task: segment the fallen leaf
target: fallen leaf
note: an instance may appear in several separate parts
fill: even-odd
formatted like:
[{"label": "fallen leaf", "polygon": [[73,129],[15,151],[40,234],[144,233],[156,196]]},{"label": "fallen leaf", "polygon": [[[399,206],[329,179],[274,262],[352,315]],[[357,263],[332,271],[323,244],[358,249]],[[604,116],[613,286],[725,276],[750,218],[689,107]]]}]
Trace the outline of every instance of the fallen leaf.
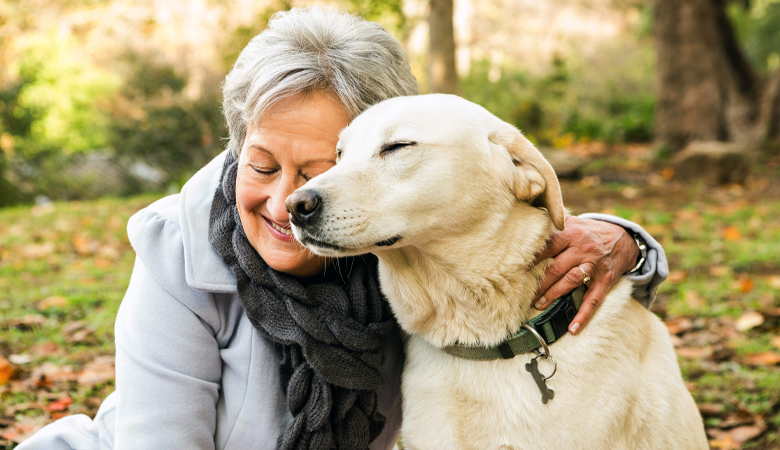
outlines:
[{"label": "fallen leaf", "polygon": [[71,244],[72,242],[73,247],[78,254],[82,256],[87,256],[91,255],[96,252],[99,248],[99,243],[90,240],[82,235],[77,235],[72,238]]},{"label": "fallen leaf", "polygon": [[106,269],[111,267],[112,265],[113,267],[113,261],[110,260],[105,258],[95,258],[94,263],[95,267],[102,269]]},{"label": "fallen leaf", "polygon": [[10,380],[14,373],[14,370],[9,361],[2,355],[0,355],[0,385],[4,385]]},{"label": "fallen leaf", "polygon": [[703,403],[698,405],[698,409],[703,416],[715,416],[720,414],[724,409],[723,405],[711,403]]},{"label": "fallen leaf", "polygon": [[45,415],[33,417],[29,416],[19,415],[17,418],[17,422],[13,424],[13,429],[5,432],[1,436],[6,439],[10,440],[15,443],[20,444],[39,430],[49,422],[49,418]]},{"label": "fallen leaf", "polygon": [[661,177],[665,179],[665,180],[669,180],[675,177],[675,170],[672,168],[667,168],[669,167],[662,169],[661,173]]},{"label": "fallen leaf", "polygon": [[74,343],[88,343],[92,341],[90,338],[94,330],[88,329],[82,329],[72,334],[72,336],[68,337],[67,341]]},{"label": "fallen leaf", "polygon": [[34,356],[29,354],[11,354],[8,358],[11,363],[18,365],[28,364],[34,360]]},{"label": "fallen leaf", "polygon": [[755,216],[748,220],[748,226],[753,229],[757,229],[762,227],[762,221],[760,217],[756,216]]},{"label": "fallen leaf", "polygon": [[754,283],[751,278],[746,277],[739,279],[738,289],[743,293],[748,293],[752,291],[754,287]]},{"label": "fallen leaf", "polygon": [[708,346],[706,347],[688,347],[676,348],[675,350],[678,356],[688,359],[702,359],[707,357],[712,354],[712,348]]},{"label": "fallen leaf", "polygon": [[776,336],[770,339],[770,344],[775,347],[778,348],[780,348],[780,336]]},{"label": "fallen leaf", "polygon": [[769,286],[775,289],[780,289],[780,276],[776,275],[771,276],[767,277],[767,282]]},{"label": "fallen leaf", "polygon": [[21,253],[23,257],[31,259],[38,259],[43,258],[51,254],[55,251],[55,246],[53,242],[44,242],[46,243],[35,244],[31,244],[21,247]]},{"label": "fallen leaf", "polygon": [[746,356],[743,360],[745,364],[758,366],[759,365],[775,365],[780,363],[780,354],[772,352],[763,352],[756,354],[750,354]]},{"label": "fallen leaf", "polygon": [[64,309],[67,305],[67,298],[60,296],[51,296],[38,303],[38,310],[47,310],[51,308],[55,308]]},{"label": "fallen leaf", "polygon": [[45,405],[43,409],[49,412],[59,411],[63,411],[69,407],[73,403],[73,399],[70,397],[67,397],[51,402],[49,404]]},{"label": "fallen leaf", "polygon": [[701,309],[704,304],[703,299],[699,296],[697,292],[693,290],[686,290],[685,295],[685,299],[688,306],[694,309]]},{"label": "fallen leaf", "polygon": [[87,323],[83,321],[73,321],[64,326],[61,331],[63,335],[70,335],[77,331],[82,329],[86,327]]},{"label": "fallen leaf", "polygon": [[764,316],[760,313],[756,311],[749,311],[744,313],[737,319],[735,323],[735,327],[738,331],[743,332],[747,331],[763,324],[765,320]]},{"label": "fallen leaf", "polygon": [[29,314],[6,322],[6,326],[12,326],[21,329],[30,329],[34,327],[42,326],[46,324],[47,320],[45,317],[39,314]]},{"label": "fallen leaf", "polygon": [[687,273],[683,271],[673,271],[669,273],[668,280],[670,282],[677,283],[681,282],[685,280],[687,276]]},{"label": "fallen leaf", "polygon": [[688,318],[684,317],[679,317],[677,318],[670,319],[664,322],[670,334],[675,335],[681,334],[688,331],[692,328],[692,322]]},{"label": "fallen leaf", "polygon": [[77,381],[80,385],[89,387],[115,380],[115,375],[114,356],[108,356],[106,357],[99,357],[85,366],[83,370],[79,373]]},{"label": "fallen leaf", "polygon": [[731,271],[729,267],[720,265],[721,266],[711,266],[708,271],[711,276],[716,277],[722,277],[727,276],[729,275]]},{"label": "fallen leaf", "polygon": [[635,199],[641,195],[641,191],[640,190],[636,188],[631,186],[627,186],[621,190],[621,195],[625,198],[630,200],[631,199]]},{"label": "fallen leaf", "polygon": [[76,378],[76,375],[71,366],[59,366],[49,362],[44,362],[44,363],[34,368],[32,373],[28,381],[33,387],[50,387],[54,384],[70,382]]},{"label": "fallen leaf", "polygon": [[722,237],[727,240],[734,241],[741,241],[742,237],[740,230],[734,226],[729,226],[724,228],[721,232]]}]

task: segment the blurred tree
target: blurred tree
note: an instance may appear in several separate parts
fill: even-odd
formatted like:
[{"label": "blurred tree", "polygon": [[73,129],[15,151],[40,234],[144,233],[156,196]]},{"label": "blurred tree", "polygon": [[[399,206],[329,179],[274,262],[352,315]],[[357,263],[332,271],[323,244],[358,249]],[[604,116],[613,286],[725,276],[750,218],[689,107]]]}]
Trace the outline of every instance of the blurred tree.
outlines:
[{"label": "blurred tree", "polygon": [[765,77],[756,70],[738,41],[728,10],[728,0],[654,0],[654,31],[658,60],[658,100],[656,112],[656,140],[674,151],[679,150],[692,140],[715,140],[735,142],[749,149],[758,149],[765,145],[768,139],[775,138],[780,134],[780,69]]},{"label": "blurred tree", "polygon": [[428,17],[430,50],[429,59],[429,92],[458,94],[459,90],[455,56],[455,46],[453,16],[453,0],[430,0]]}]

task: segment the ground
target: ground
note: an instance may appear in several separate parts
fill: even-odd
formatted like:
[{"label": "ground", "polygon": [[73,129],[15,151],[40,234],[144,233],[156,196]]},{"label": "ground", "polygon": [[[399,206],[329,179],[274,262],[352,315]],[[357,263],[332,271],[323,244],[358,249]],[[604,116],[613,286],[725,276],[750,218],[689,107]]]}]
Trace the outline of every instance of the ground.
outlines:
[{"label": "ground", "polygon": [[[745,185],[710,187],[698,182],[678,183],[673,168],[652,159],[646,147],[615,149],[606,156],[586,152],[589,159],[580,179],[562,182],[565,205],[575,213],[602,212],[618,215],[642,224],[665,247],[671,270],[669,280],[663,284],[652,310],[665,321],[673,338],[685,380],[704,417],[713,449],[780,449],[780,216],[780,159],[762,158]],[[50,204],[0,209],[0,373],[0,448],[10,449],[41,426],[65,415],[82,413],[93,416],[102,399],[113,390],[113,321],[131,273],[134,257],[125,232],[127,220],[134,212],[160,197],[148,195],[132,198]]]}]

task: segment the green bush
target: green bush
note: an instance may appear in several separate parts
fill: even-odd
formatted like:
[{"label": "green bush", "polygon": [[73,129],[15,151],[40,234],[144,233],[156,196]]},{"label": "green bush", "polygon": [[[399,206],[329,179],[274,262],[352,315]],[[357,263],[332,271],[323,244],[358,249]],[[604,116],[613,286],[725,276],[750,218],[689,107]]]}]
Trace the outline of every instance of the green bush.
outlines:
[{"label": "green bush", "polygon": [[[573,68],[562,57],[554,59],[548,72],[540,75],[534,75],[520,69],[505,66],[499,80],[491,82],[488,76],[490,66],[484,61],[474,64],[470,75],[464,78],[461,85],[463,96],[485,107],[496,115],[520,128],[532,141],[545,146],[556,146],[567,145],[577,140],[598,140],[610,143],[647,142],[652,140],[655,99],[650,83],[650,77],[642,73],[634,75],[640,79],[621,79],[622,74],[616,74],[614,80],[597,73],[599,68],[588,64]],[[636,83],[643,84],[643,89],[636,89]]]}]

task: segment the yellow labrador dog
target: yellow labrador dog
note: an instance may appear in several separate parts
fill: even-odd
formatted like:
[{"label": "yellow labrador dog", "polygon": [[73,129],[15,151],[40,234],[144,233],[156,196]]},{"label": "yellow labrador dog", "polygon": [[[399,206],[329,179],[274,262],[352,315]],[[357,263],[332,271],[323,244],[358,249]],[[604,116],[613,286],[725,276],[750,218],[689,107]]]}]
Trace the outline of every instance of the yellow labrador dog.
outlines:
[{"label": "yellow labrador dog", "polygon": [[[308,182],[286,200],[296,239],[318,254],[337,257],[371,252],[378,256],[381,286],[402,328],[408,333],[403,384],[404,419],[402,433],[405,449],[465,450],[520,449],[708,449],[702,421],[695,404],[684,385],[667,330],[660,320],[630,298],[631,287],[627,279],[617,283],[580,336],[565,335],[566,325],[541,327],[530,302],[547,263],[528,268],[555,228],[564,229],[564,213],[560,189],[554,171],[532,144],[516,129],[479,106],[452,95],[426,95],[386,100],[362,113],[340,135],[336,167]],[[566,300],[568,321],[579,305],[574,296]]]}]

